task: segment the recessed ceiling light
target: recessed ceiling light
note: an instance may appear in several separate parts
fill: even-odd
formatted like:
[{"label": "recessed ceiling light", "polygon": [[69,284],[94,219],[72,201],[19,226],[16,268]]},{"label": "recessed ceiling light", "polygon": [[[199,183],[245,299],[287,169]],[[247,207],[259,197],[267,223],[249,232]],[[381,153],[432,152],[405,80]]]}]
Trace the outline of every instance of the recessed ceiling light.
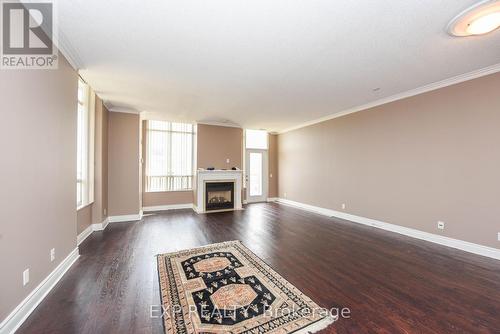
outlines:
[{"label": "recessed ceiling light", "polygon": [[457,36],[461,36],[482,35],[493,31],[500,27],[500,0],[485,0],[487,1],[482,1],[475,5],[467,9],[455,17],[448,25],[447,30],[450,35]]},{"label": "recessed ceiling light", "polygon": [[500,27],[500,11],[498,12],[494,12],[483,16],[476,19],[469,24],[467,28],[467,32],[471,33],[473,35],[484,34],[492,31]]}]

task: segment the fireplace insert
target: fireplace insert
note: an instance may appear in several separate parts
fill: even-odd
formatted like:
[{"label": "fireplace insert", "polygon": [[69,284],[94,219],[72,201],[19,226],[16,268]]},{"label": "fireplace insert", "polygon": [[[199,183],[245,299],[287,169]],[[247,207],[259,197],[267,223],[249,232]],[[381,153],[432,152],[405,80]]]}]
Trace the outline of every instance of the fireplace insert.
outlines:
[{"label": "fireplace insert", "polygon": [[234,182],[205,182],[205,210],[208,211],[215,210],[234,209]]}]

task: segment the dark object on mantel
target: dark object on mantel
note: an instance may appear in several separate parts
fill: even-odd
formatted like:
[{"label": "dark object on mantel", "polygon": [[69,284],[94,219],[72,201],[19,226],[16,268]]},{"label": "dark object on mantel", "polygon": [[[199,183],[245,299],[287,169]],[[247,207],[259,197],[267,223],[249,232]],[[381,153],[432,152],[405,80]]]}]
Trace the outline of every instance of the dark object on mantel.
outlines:
[{"label": "dark object on mantel", "polygon": [[215,168],[213,167],[208,167],[205,169],[210,170],[215,170]]},{"label": "dark object on mantel", "polygon": [[238,170],[237,167],[233,167],[230,169],[234,170]]}]

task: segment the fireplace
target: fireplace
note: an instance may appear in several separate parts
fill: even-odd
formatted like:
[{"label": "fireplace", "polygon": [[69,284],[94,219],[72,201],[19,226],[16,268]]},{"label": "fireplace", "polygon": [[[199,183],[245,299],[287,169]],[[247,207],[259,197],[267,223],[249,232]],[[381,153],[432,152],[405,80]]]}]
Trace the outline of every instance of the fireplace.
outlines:
[{"label": "fireplace", "polygon": [[205,182],[205,211],[221,210],[234,209],[234,182]]},{"label": "fireplace", "polygon": [[[194,184],[195,200],[195,204],[193,208],[197,213],[213,212],[235,210],[242,210],[242,170],[208,170],[200,169],[196,171],[196,178]],[[207,202],[212,199],[211,203]],[[218,194],[213,192],[220,192]]]}]

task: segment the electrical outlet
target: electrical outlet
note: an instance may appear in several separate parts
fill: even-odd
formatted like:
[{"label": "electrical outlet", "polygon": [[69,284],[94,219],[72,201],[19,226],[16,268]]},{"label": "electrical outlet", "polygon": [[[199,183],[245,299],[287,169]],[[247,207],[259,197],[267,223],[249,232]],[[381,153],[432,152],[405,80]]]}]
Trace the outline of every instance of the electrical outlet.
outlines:
[{"label": "electrical outlet", "polygon": [[51,262],[55,260],[55,248],[52,248],[50,251],[50,260]]},{"label": "electrical outlet", "polygon": [[287,197],[287,193],[285,191],[284,193],[284,198],[286,198]]},{"label": "electrical outlet", "polygon": [[107,210],[108,209],[104,208],[103,213],[104,216],[108,215],[107,214]]},{"label": "electrical outlet", "polygon": [[230,159],[228,157],[226,160],[226,163],[230,164],[228,163],[230,163]]},{"label": "electrical outlet", "polygon": [[497,237],[499,242],[500,240],[500,232],[498,232],[498,236]]},{"label": "electrical outlet", "polygon": [[29,268],[24,271],[23,272],[23,286],[27,285],[29,282]]},{"label": "electrical outlet", "polygon": [[272,172],[270,175],[270,178],[274,177],[273,176]]},{"label": "electrical outlet", "polygon": [[341,205],[342,209],[346,209],[346,204],[344,203]]},{"label": "electrical outlet", "polygon": [[437,224],[438,229],[444,230],[445,228],[445,223],[442,221],[438,221]]}]

